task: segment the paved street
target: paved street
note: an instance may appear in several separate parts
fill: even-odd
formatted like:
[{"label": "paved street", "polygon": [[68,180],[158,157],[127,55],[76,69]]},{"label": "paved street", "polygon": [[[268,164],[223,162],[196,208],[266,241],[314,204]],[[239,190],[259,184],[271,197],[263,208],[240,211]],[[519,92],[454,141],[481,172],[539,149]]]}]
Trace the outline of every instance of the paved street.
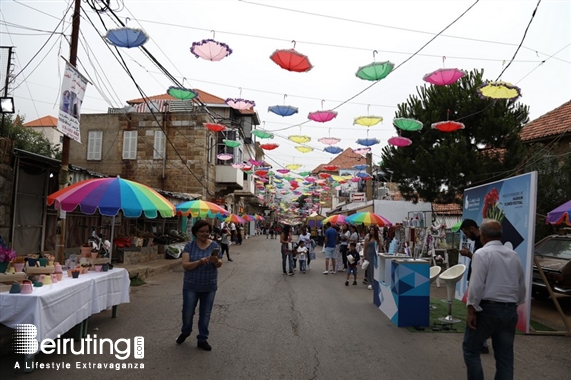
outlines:
[{"label": "paved street", "polygon": [[[230,246],[233,262],[225,262],[219,273],[219,286],[210,327],[211,332],[209,340],[214,349],[209,353],[196,348],[196,332],[179,347],[174,342],[180,328],[182,269],[148,278],[147,285],[131,288],[131,303],[119,306],[119,318],[110,319],[110,310],[92,317],[88,333],[113,339],[143,336],[145,340],[145,359],[127,358],[126,363],[144,363],[144,369],[106,370],[91,369],[37,370],[28,375],[13,369],[16,355],[1,356],[1,378],[45,379],[46,374],[62,379],[103,376],[109,379],[157,379],[174,378],[211,379],[420,379],[455,380],[465,378],[461,347],[462,335],[453,333],[412,333],[391,323],[372,303],[372,294],[360,281],[358,286],[344,286],[344,274],[322,275],[324,261],[322,253],[312,265],[313,270],[303,274],[298,272],[292,277],[282,275],[278,240],[256,237],[244,241],[243,246]],[[516,366],[516,379],[567,379],[571,370],[571,339],[563,337],[531,336],[517,335],[515,348]],[[112,355],[81,355],[38,355],[38,363],[66,362],[74,366],[77,361],[96,363],[121,363]],[[494,369],[493,355],[484,355],[483,362],[487,378],[492,378]],[[433,287],[433,291],[445,294],[444,290]]]}]

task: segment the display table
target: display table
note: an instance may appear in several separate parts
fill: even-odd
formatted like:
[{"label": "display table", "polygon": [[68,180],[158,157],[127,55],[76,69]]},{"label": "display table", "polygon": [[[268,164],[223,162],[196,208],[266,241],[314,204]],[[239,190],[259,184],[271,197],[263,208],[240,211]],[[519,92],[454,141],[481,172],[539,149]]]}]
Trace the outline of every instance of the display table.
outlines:
[{"label": "display table", "polygon": [[374,294],[373,302],[389,319],[399,327],[418,326],[429,326],[430,287],[429,262],[424,260],[414,260],[390,255],[378,254],[374,264],[374,282],[373,286]]}]

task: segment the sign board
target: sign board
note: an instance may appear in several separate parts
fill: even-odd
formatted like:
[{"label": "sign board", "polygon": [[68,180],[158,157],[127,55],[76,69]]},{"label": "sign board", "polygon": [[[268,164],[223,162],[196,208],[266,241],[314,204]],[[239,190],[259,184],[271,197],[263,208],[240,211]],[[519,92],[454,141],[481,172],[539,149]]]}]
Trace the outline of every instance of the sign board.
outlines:
[{"label": "sign board", "polygon": [[67,62],[62,82],[60,107],[58,119],[57,130],[77,142],[81,142],[80,135],[80,121],[81,107],[84,97],[88,81],[81,73]]},{"label": "sign board", "polygon": [[354,192],[350,193],[350,201],[353,202],[364,202],[366,199],[366,193],[362,192]]}]

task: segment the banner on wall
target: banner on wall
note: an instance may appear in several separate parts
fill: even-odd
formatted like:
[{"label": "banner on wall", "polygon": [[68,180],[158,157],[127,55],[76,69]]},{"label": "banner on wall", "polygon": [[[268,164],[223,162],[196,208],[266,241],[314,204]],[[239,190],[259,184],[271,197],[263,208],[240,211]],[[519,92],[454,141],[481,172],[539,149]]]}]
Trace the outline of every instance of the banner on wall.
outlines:
[{"label": "banner on wall", "polygon": [[87,85],[89,83],[87,79],[66,61],[66,66],[62,82],[61,93],[61,97],[57,129],[59,131],[70,138],[81,143],[80,134],[80,121],[81,107],[84,97]]},{"label": "banner on wall", "polygon": [[[503,232],[502,243],[512,245],[513,249],[519,255],[523,268],[526,280],[526,302],[518,307],[518,322],[517,329],[525,333],[529,332],[531,297],[531,286],[533,270],[533,262],[536,206],[537,186],[537,172],[531,172],[522,175],[464,190],[462,219],[473,219],[479,226],[484,219],[490,218],[497,220],[501,223]],[[456,292],[456,298],[461,300],[467,288],[467,275],[457,283]],[[468,266],[470,259],[460,255],[459,263]]]}]

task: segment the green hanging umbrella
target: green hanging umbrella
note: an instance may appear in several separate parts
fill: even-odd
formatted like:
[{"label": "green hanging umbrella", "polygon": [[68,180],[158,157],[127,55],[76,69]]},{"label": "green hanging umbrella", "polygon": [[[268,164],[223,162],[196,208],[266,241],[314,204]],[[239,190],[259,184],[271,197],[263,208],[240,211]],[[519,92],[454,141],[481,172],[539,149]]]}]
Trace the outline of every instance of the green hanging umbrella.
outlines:
[{"label": "green hanging umbrella", "polygon": [[271,133],[263,130],[259,130],[259,129],[257,130],[253,130],[252,133],[253,134],[259,138],[264,139],[272,138],[275,136]]},{"label": "green hanging umbrella", "polygon": [[239,141],[231,140],[224,139],[223,141],[226,146],[231,147],[238,147],[242,144]]},{"label": "green hanging umbrella", "polygon": [[453,232],[457,232],[459,231],[463,221],[462,220],[458,222],[451,227],[451,229]]},{"label": "green hanging umbrella", "polygon": [[383,62],[374,62],[368,65],[359,67],[356,73],[356,76],[364,80],[374,81],[378,81],[384,78],[390,74],[394,67],[393,63],[389,61]]},{"label": "green hanging umbrella", "polygon": [[190,100],[194,98],[198,95],[194,90],[182,87],[176,87],[172,86],[168,88],[167,93],[177,99],[182,100]]},{"label": "green hanging umbrella", "polygon": [[423,128],[423,123],[415,119],[405,118],[396,118],[394,119],[393,120],[393,125],[398,128],[402,130],[409,131],[417,131]]}]

